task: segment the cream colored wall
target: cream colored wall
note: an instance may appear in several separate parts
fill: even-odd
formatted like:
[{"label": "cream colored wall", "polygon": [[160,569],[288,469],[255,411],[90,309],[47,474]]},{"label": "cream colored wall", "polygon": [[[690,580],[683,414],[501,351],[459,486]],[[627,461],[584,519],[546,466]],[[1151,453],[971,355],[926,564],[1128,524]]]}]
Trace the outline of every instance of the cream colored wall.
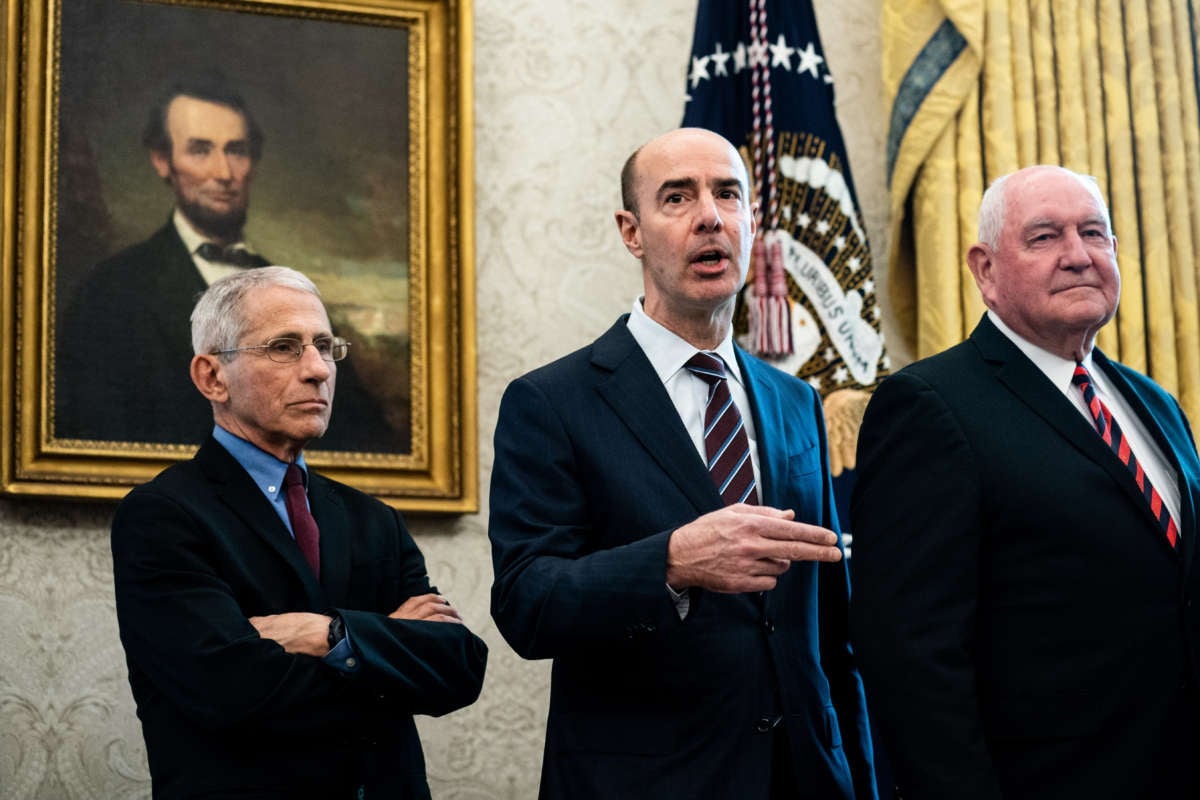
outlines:
[{"label": "cream colored wall", "polygon": [[[519,800],[536,796],[549,677],[549,663],[522,663],[502,641],[488,615],[491,568],[486,536],[487,481],[492,459],[491,439],[500,395],[511,378],[592,339],[627,308],[641,285],[636,264],[621,248],[611,216],[619,201],[617,175],[624,156],[642,141],[678,124],[696,0],[475,0],[476,194],[480,442],[483,510],[478,516],[410,520],[434,578],[492,648],[484,694],[473,707],[445,718],[420,722],[434,797]],[[112,506],[4,499],[0,501],[0,799],[149,798],[148,774],[115,626],[107,529]],[[816,0],[827,57],[837,80],[838,108],[878,265],[883,262],[886,204],[883,161],[885,125],[879,67],[879,0]]]}]

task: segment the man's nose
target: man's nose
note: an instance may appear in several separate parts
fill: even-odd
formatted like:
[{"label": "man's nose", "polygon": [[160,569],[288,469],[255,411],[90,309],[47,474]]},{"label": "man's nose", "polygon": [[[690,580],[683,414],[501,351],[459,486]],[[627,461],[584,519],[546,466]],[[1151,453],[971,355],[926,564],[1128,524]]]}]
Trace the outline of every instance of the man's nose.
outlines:
[{"label": "man's nose", "polygon": [[213,175],[217,180],[228,181],[233,179],[234,171],[230,156],[222,152],[218,152],[212,160],[212,169]]},{"label": "man's nose", "polygon": [[706,195],[701,200],[698,206],[696,220],[696,232],[712,232],[719,231],[724,225],[715,198],[710,195]]},{"label": "man's nose", "polygon": [[320,382],[327,380],[332,374],[332,362],[325,360],[320,354],[315,346],[305,346],[300,357],[300,366],[304,380],[310,380]]},{"label": "man's nose", "polygon": [[1069,230],[1063,233],[1063,250],[1061,258],[1062,266],[1069,268],[1084,267],[1092,264],[1092,256],[1078,231]]}]

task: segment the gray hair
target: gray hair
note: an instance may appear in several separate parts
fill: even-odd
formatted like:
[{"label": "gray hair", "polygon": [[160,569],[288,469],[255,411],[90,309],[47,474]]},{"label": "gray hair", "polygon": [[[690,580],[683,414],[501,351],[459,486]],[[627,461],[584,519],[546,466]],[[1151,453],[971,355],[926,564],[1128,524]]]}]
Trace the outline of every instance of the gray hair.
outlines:
[{"label": "gray hair", "polygon": [[320,292],[312,281],[297,270],[283,266],[270,266],[240,271],[214,281],[200,297],[191,313],[191,335],[194,354],[206,354],[237,347],[241,337],[249,326],[244,301],[248,293],[258,288],[284,287],[306,292],[320,298]]},{"label": "gray hair", "polygon": [[[978,240],[993,250],[997,249],[1003,228],[1006,208],[1005,195],[1006,185],[1010,177],[1024,170],[1020,170],[1000,177],[990,184],[981,200],[978,216]],[[1099,183],[1095,177],[1070,170],[1063,167],[1054,167],[1074,177],[1094,195],[1104,213],[1106,224],[1111,235],[1112,229],[1110,213],[1099,188]]]}]

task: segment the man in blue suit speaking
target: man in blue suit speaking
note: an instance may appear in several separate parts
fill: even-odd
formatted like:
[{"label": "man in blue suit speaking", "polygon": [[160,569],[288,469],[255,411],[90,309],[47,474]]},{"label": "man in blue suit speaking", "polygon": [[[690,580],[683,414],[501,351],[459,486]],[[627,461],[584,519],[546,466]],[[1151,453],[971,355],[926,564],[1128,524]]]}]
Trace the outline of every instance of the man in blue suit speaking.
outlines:
[{"label": "man in blue suit speaking", "polygon": [[503,396],[495,438],[490,527],[495,573],[491,609],[501,633],[522,657],[555,659],[540,795],[544,798],[874,798],[870,741],[860,683],[847,642],[848,586],[831,486],[820,399],[808,385],[748,355],[731,341],[734,298],[745,281],[756,224],[745,167],[731,143],[709,131],[682,128],[652,140],[632,155],[622,171],[622,209],[615,216],[625,247],[643,264],[644,296],[593,344],[514,381]]}]

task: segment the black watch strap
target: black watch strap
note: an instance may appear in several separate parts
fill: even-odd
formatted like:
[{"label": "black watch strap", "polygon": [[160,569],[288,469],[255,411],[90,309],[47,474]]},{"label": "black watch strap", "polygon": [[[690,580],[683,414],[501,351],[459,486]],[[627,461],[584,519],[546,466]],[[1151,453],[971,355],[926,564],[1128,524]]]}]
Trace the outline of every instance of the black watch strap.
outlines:
[{"label": "black watch strap", "polygon": [[342,617],[335,612],[332,615],[328,630],[328,637],[327,642],[329,649],[333,649],[345,636],[345,626]]}]

